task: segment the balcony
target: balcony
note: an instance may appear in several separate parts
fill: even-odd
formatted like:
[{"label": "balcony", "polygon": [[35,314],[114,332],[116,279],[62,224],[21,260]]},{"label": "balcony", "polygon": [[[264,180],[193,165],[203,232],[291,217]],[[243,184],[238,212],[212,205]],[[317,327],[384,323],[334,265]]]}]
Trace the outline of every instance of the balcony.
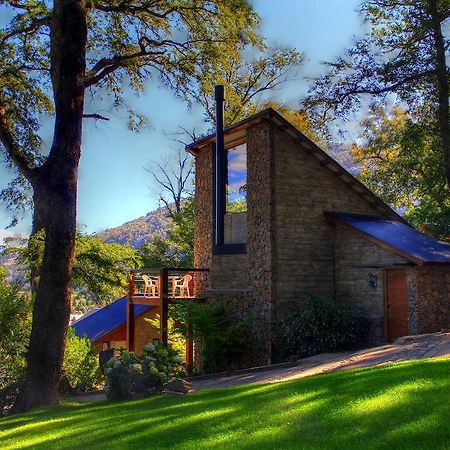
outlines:
[{"label": "balcony", "polygon": [[208,269],[190,268],[172,268],[152,269],[142,268],[130,272],[129,281],[129,298],[132,303],[137,304],[144,304],[157,305],[162,303],[163,299],[169,303],[173,303],[180,300],[198,299],[203,298],[205,292],[209,286],[209,278]]}]

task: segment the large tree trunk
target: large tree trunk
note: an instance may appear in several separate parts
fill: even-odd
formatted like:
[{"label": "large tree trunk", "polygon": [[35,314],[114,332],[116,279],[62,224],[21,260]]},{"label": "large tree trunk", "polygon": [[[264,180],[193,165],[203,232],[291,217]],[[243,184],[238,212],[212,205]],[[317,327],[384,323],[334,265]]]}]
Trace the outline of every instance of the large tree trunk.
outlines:
[{"label": "large tree trunk", "polygon": [[450,188],[450,134],[449,111],[449,85],[444,42],[442,33],[441,22],[438,9],[437,0],[429,0],[429,6],[432,23],[433,37],[436,54],[436,65],[438,104],[438,118],[445,172],[448,187]]},{"label": "large tree trunk", "polygon": [[33,313],[33,322],[27,361],[27,370],[25,380],[12,411],[19,412],[44,405],[59,403],[59,386],[66,334],[70,310],[70,282],[73,262],[76,226],[76,206],[78,165],[81,152],[82,119],[84,103],[84,84],[86,41],[87,37],[86,14],[83,0],[55,0],[52,21],[51,46],[51,66],[56,112],[53,144],[48,158],[33,184],[36,213],[41,215],[35,218],[46,232],[45,248]]}]

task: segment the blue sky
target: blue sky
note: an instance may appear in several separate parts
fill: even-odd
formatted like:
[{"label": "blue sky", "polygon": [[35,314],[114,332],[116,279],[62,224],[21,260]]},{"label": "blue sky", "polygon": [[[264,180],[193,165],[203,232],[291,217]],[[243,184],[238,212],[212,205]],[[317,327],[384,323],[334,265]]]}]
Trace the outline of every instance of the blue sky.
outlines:
[{"label": "blue sky", "polygon": [[[158,207],[157,192],[145,167],[151,167],[152,162],[159,161],[176,149],[177,145],[167,137],[166,133],[175,130],[180,125],[187,129],[196,128],[200,130],[203,126],[201,108],[195,107],[190,110],[168,91],[158,87],[156,81],[149,80],[145,94],[139,97],[131,95],[130,100],[135,109],[148,117],[149,126],[139,134],[128,131],[126,113],[104,111],[96,104],[95,110],[89,110],[89,100],[85,111],[103,113],[111,117],[111,121],[98,123],[86,120],[84,126],[82,159],[80,163],[78,201],[78,222],[80,231],[91,233],[116,226],[143,215]],[[254,6],[262,19],[262,33],[267,39],[269,45],[294,47],[305,54],[306,60],[295,80],[291,81],[272,94],[273,99],[295,106],[308,87],[308,78],[319,75],[323,69],[319,62],[332,59],[351,44],[353,36],[361,34],[364,28],[356,11],[360,0],[254,0]],[[0,241],[10,220],[4,206],[0,204]],[[8,232],[29,232],[31,219],[28,217]],[[0,188],[4,187],[12,175],[0,165]],[[49,144],[51,137],[51,128],[43,130],[44,140]]]}]

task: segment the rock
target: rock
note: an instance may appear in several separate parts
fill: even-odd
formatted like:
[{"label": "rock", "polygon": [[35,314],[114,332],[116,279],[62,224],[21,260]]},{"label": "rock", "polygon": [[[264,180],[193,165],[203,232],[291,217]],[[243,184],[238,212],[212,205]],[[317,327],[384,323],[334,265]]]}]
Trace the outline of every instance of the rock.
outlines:
[{"label": "rock", "polygon": [[185,394],[189,392],[191,388],[191,383],[187,382],[186,380],[178,379],[172,379],[166,384],[165,388],[165,392],[168,393],[173,392],[178,393]]}]

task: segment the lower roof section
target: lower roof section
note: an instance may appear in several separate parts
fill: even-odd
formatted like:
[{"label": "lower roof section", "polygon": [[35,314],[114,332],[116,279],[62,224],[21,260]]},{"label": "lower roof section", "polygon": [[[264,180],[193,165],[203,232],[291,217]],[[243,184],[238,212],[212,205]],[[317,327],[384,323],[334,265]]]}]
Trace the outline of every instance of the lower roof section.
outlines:
[{"label": "lower roof section", "polygon": [[407,224],[379,217],[351,213],[331,212],[326,212],[326,216],[335,221],[346,225],[363,234],[367,238],[384,247],[418,264],[450,264],[450,244],[442,242],[430,236],[423,234]]},{"label": "lower roof section", "polygon": [[[80,337],[86,336],[91,341],[97,340],[126,323],[126,315],[127,297],[125,296],[87,316],[81,318],[70,326],[75,330],[75,334]],[[151,305],[142,305],[138,304],[134,306],[134,316],[136,317],[150,309]]]}]

